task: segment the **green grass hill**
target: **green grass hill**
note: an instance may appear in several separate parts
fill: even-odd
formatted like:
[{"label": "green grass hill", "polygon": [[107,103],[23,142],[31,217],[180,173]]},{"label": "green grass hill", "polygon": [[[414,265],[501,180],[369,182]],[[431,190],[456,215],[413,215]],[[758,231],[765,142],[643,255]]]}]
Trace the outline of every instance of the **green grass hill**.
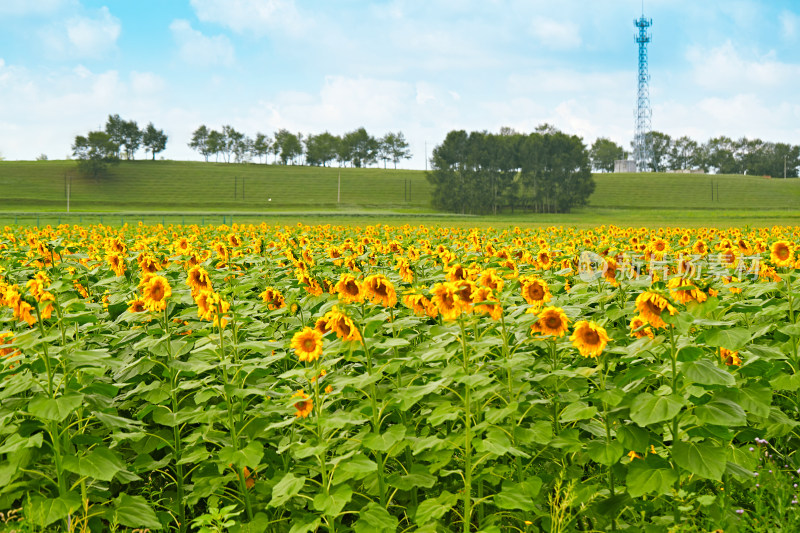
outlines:
[{"label": "green grass hill", "polygon": [[[65,211],[67,186],[70,182],[70,207],[72,212],[89,211],[237,212],[258,211],[335,211],[430,212],[430,186],[423,171],[370,168],[362,169],[166,161],[144,161],[122,162],[111,167],[107,176],[96,179],[79,176],[75,161],[0,161],[0,212]],[[800,208],[800,179],[768,179],[761,177],[722,175],[644,174],[595,174],[596,189],[589,202],[589,209],[664,210],[785,210]]]}]

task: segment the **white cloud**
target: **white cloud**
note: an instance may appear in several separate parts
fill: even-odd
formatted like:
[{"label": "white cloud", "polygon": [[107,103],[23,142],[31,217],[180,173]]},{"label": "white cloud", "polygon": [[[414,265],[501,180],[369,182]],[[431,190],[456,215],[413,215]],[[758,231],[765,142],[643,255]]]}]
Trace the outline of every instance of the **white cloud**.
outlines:
[{"label": "white cloud", "polygon": [[785,63],[777,60],[774,52],[761,55],[751,54],[751,58],[744,57],[729,40],[718,47],[707,49],[692,46],[687,53],[687,58],[693,67],[693,76],[696,83],[703,88],[723,92],[758,92],[769,88],[776,89],[795,85],[800,76],[800,64]]},{"label": "white cloud", "polygon": [[784,40],[791,41],[795,40],[798,35],[798,31],[800,31],[800,16],[788,11],[783,11],[778,18],[781,25],[781,35]]},{"label": "white cloud", "polygon": [[535,17],[531,24],[531,33],[544,47],[552,49],[574,49],[581,45],[581,38],[578,26],[573,22],[562,22],[548,18],[542,17]]},{"label": "white cloud", "polygon": [[71,18],[66,21],[66,31],[68,40],[73,50],[83,57],[101,57],[110,49],[114,47],[121,32],[121,25],[119,20],[110,13],[107,7],[103,6],[99,11],[96,18],[81,16]]},{"label": "white cloud", "polygon": [[12,16],[45,15],[52,14],[68,3],[68,0],[3,0],[0,3],[0,14]]},{"label": "white cloud", "polygon": [[199,20],[218,24],[229,28],[238,33],[249,33],[260,35],[277,30],[292,32],[298,32],[307,24],[299,14],[293,0],[191,0],[191,4]]},{"label": "white cloud", "polygon": [[230,65],[234,63],[234,49],[229,39],[223,35],[219,35],[208,37],[201,32],[192,28],[188,21],[181,19],[177,19],[169,26],[177,46],[180,58],[187,63],[200,66],[225,65]]},{"label": "white cloud", "polygon": [[39,41],[50,54],[60,59],[68,58],[73,59],[98,59],[106,56],[116,48],[116,43],[121,33],[121,24],[118,18],[112,15],[106,6],[92,13],[76,15],[44,26],[38,31]]},{"label": "white cloud", "polygon": [[161,92],[166,86],[165,81],[159,76],[149,72],[140,72],[134,71],[130,73],[130,79],[131,89],[138,94],[153,94]]},{"label": "white cloud", "polygon": [[150,121],[169,132],[172,126],[163,121],[167,110],[163,92],[143,90],[148,79],[152,90],[156,76],[146,72],[131,74],[129,78],[121,75],[115,70],[95,72],[81,65],[68,70],[40,72],[11,64],[0,67],[0,115],[5,126],[0,128],[0,150],[8,159],[31,159],[43,152],[51,158],[65,158],[68,154],[75,135],[103,127],[109,114],[117,113],[142,125]]}]

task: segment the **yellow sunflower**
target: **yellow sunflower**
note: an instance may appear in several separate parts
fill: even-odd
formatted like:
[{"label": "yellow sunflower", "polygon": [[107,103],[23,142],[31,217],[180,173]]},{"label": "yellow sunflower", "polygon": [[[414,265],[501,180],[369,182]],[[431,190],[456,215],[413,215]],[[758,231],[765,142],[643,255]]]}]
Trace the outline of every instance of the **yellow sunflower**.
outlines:
[{"label": "yellow sunflower", "polygon": [[367,277],[362,285],[367,297],[372,303],[381,305],[385,307],[394,307],[397,302],[396,292],[392,283],[383,275],[379,274],[375,274]]},{"label": "yellow sunflower", "polygon": [[701,303],[707,300],[707,294],[697,288],[688,278],[676,276],[670,279],[667,286],[670,290],[670,294],[673,299],[680,303],[685,304],[691,301],[695,301]]},{"label": "yellow sunflower", "polygon": [[303,390],[299,390],[292,395],[293,398],[300,398],[297,402],[293,403],[296,410],[295,415],[297,417],[307,418],[313,409],[313,401]]},{"label": "yellow sunflower", "polygon": [[630,336],[638,338],[641,338],[646,336],[650,338],[654,338],[654,334],[652,330],[648,325],[648,322],[644,318],[640,316],[635,316],[631,321],[629,327],[631,331]]},{"label": "yellow sunflower", "polygon": [[581,320],[575,324],[575,328],[570,338],[573,344],[584,357],[597,358],[601,354],[607,343],[610,339],[607,334],[606,330],[592,321]]},{"label": "yellow sunflower", "polygon": [[738,351],[732,351],[727,349],[723,347],[720,347],[720,356],[722,360],[726,365],[731,366],[741,366],[742,362],[738,355]]},{"label": "yellow sunflower", "polygon": [[312,362],[318,359],[322,352],[322,333],[315,329],[306,326],[302,331],[295,333],[291,341],[291,346],[294,350],[299,360],[305,362]]},{"label": "yellow sunflower", "polygon": [[364,293],[360,282],[352,274],[346,273],[342,275],[335,288],[339,296],[339,299],[346,303],[355,303],[362,302],[364,298]]},{"label": "yellow sunflower", "polygon": [[651,291],[647,291],[640,294],[637,298],[635,304],[642,318],[648,322],[652,326],[658,328],[666,327],[666,323],[661,318],[661,314],[666,311],[672,316],[678,311],[675,307],[671,305],[667,299],[660,295]]},{"label": "yellow sunflower", "polygon": [[458,296],[458,287],[455,283],[445,282],[445,283],[436,283],[432,289],[433,296],[431,300],[437,308],[439,313],[445,321],[451,321],[456,319],[463,311],[463,306]]},{"label": "yellow sunflower", "polygon": [[145,311],[145,301],[141,298],[135,298],[135,299],[128,301],[128,311],[132,313],[137,313]]},{"label": "yellow sunflower", "polygon": [[780,267],[792,267],[794,263],[793,259],[794,253],[793,247],[791,243],[784,240],[775,242],[771,246],[771,259],[775,266]]},{"label": "yellow sunflower", "polygon": [[569,319],[560,307],[555,307],[551,306],[543,309],[538,315],[538,321],[531,326],[532,331],[544,335],[562,336],[566,334],[568,327]]},{"label": "yellow sunflower", "polygon": [[325,315],[327,318],[327,327],[332,331],[334,331],[339,338],[345,341],[361,341],[361,336],[359,331],[352,319],[339,310],[335,305],[334,308]]},{"label": "yellow sunflower", "polygon": [[143,298],[145,302],[145,307],[153,312],[161,311],[166,308],[166,301],[172,294],[170,285],[164,276],[152,275],[148,280],[143,289]]},{"label": "yellow sunflower", "polygon": [[474,311],[479,314],[487,314],[495,321],[500,320],[502,313],[502,306],[494,295],[492,289],[487,287],[478,287],[473,291],[472,295],[474,307]]},{"label": "yellow sunflower", "polygon": [[274,310],[285,307],[285,300],[282,294],[278,290],[271,287],[266,287],[264,291],[259,295],[267,306],[269,310]]},{"label": "yellow sunflower", "polygon": [[525,276],[520,278],[520,283],[522,296],[528,303],[536,308],[540,307],[551,299],[551,294],[547,284],[545,281],[532,276]]}]

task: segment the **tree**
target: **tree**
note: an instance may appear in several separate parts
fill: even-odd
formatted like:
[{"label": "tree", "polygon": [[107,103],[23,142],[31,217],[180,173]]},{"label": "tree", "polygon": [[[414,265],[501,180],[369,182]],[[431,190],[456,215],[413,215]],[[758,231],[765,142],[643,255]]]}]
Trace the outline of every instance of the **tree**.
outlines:
[{"label": "tree", "polygon": [[259,163],[261,162],[261,158],[266,156],[269,153],[271,144],[270,138],[264,134],[259,132],[256,136],[252,144],[252,153],[259,159]]},{"label": "tree", "polygon": [[135,159],[135,152],[138,150],[142,143],[143,132],[138,127],[137,123],[134,121],[123,121],[122,126],[122,132],[123,144],[125,147],[126,159],[131,160]]},{"label": "tree", "polygon": [[207,163],[210,154],[215,153],[210,149],[209,142],[209,129],[204,125],[202,125],[193,132],[191,142],[187,145],[191,148],[199,152],[204,158]]},{"label": "tree", "polygon": [[231,157],[236,140],[242,135],[229,125],[223,125],[220,140],[220,148],[226,162],[230,163]]},{"label": "tree", "polygon": [[109,115],[105,127],[105,131],[109,136],[110,141],[114,143],[117,147],[116,157],[120,156],[119,149],[125,144],[124,131],[124,122],[118,113],[113,115]]},{"label": "tree", "polygon": [[442,144],[433,150],[432,170],[427,177],[433,187],[432,202],[435,207],[464,214],[495,213],[504,205],[527,207],[538,212],[567,212],[573,207],[586,204],[594,188],[588,151],[579,137],[567,135],[549,126],[528,136],[507,132],[499,135],[480,132],[450,131]]},{"label": "tree", "polygon": [[227,142],[229,148],[229,152],[233,155],[236,162],[241,163],[246,162],[250,160],[250,152],[252,145],[252,140],[250,139],[242,133],[230,128],[227,133],[228,137]]},{"label": "tree", "polygon": [[703,163],[703,168],[707,170],[714,168],[717,174],[730,174],[736,172],[737,164],[734,155],[735,148],[732,139],[724,136],[720,136],[709,140],[703,147],[704,156]]},{"label": "tree", "polygon": [[368,134],[364,127],[362,127],[344,135],[343,141],[352,166],[359,168],[376,162],[378,153],[378,141],[373,137]]},{"label": "tree", "polygon": [[142,141],[145,147],[145,152],[150,151],[152,155],[152,159],[155,160],[156,154],[165,150],[168,137],[161,129],[156,129],[152,122],[150,122],[143,132]]},{"label": "tree", "polygon": [[579,136],[570,136],[552,128],[548,128],[524,137],[518,150],[518,163],[520,167],[520,180],[522,187],[520,198],[524,206],[532,209],[537,212],[569,212],[571,208],[586,205],[595,185],[592,177],[589,153]]},{"label": "tree", "polygon": [[625,155],[624,149],[609,139],[601,137],[594,142],[590,150],[590,156],[593,168],[598,171],[613,172],[615,161],[624,159]]},{"label": "tree", "polygon": [[326,132],[316,135],[310,134],[304,139],[306,158],[306,163],[310,165],[317,165],[326,166],[337,157],[337,152],[342,140],[337,136],[333,135],[326,131]]},{"label": "tree", "polygon": [[393,133],[389,132],[379,142],[378,156],[384,161],[384,169],[387,160],[391,160],[394,164],[394,168],[397,169],[397,163],[402,159],[409,159],[411,156],[409,146],[402,132]]},{"label": "tree", "polygon": [[291,161],[293,165],[297,156],[301,156],[303,152],[303,146],[301,140],[301,136],[290,132],[285,129],[281,129],[275,133],[275,145],[278,147],[281,161],[282,164],[287,165]]},{"label": "tree", "polygon": [[86,136],[76,136],[72,148],[73,154],[78,160],[78,169],[84,174],[96,178],[103,174],[107,169],[108,164],[118,161],[119,146],[113,141],[108,133],[103,131],[92,131]]},{"label": "tree", "polygon": [[669,155],[669,168],[672,170],[684,170],[693,168],[698,165],[698,143],[687,136],[682,136],[672,142]]},{"label": "tree", "polygon": [[651,131],[645,135],[645,142],[649,148],[651,157],[648,165],[652,172],[662,172],[666,170],[669,160],[669,156],[671,149],[671,139],[669,135],[656,131]]},{"label": "tree", "polygon": [[215,154],[215,162],[218,162],[219,156],[225,149],[226,140],[223,134],[215,130],[211,130],[208,134],[207,145],[210,154]]}]

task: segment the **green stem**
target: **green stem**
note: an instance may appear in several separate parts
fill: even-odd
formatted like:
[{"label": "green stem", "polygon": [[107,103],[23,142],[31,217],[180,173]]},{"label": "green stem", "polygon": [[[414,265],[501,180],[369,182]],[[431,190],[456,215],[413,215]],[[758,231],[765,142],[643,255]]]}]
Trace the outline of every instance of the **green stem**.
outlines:
[{"label": "green stem", "polygon": [[[225,353],[224,334],[224,330],[222,326],[222,317],[217,308],[217,322],[219,337],[221,367],[223,372],[223,384],[224,394],[227,410],[229,432],[232,446],[235,453],[239,451],[239,438],[236,430],[232,402],[228,392],[229,380],[227,360]],[[252,509],[248,490],[246,484],[246,479],[243,470],[237,466],[233,465],[237,475],[239,487],[239,491],[245,504],[245,509],[248,521],[252,521],[253,517]]]},{"label": "green stem", "polygon": [[[607,446],[611,444],[611,426],[608,411],[608,404],[604,400],[602,404],[603,408],[606,437]],[[612,466],[614,465],[608,465],[608,482],[610,497],[614,498],[615,492],[615,483]],[[606,355],[602,357],[603,368],[601,376],[601,388],[604,392],[606,389],[606,379],[608,368],[608,360]],[[615,518],[612,518],[611,524],[612,532],[617,530]]]},{"label": "green stem", "polygon": [[[383,454],[375,449],[374,453],[378,468],[378,477],[379,493],[381,506],[385,508],[387,504],[384,467],[385,467]],[[381,421],[377,403],[377,394],[374,381],[370,380],[370,398],[372,414],[372,421],[373,431],[376,435],[380,434]],[[366,340],[362,332],[360,332],[361,341],[365,354],[367,363],[368,375],[371,377],[373,373],[372,355],[367,346]],[[362,318],[363,316],[363,308],[362,310]]]},{"label": "green stem", "polygon": [[[185,500],[184,483],[184,476],[183,465],[179,463],[182,453],[181,433],[178,423],[173,424],[173,433],[175,457],[177,500],[178,512],[179,532],[184,533],[187,529],[184,500]],[[169,323],[166,306],[163,315],[166,338],[170,377],[170,396],[173,416],[176,416],[179,409],[179,401],[177,396],[178,384],[178,373],[173,364],[173,358],[169,328]]]},{"label": "green stem", "polygon": [[[471,425],[472,421],[471,408],[471,386],[468,380],[465,383],[464,401],[465,417],[464,469],[464,496],[463,533],[470,533],[471,529],[472,501],[471,502],[472,468],[472,452],[471,445],[472,429]],[[463,322],[463,318],[459,317],[459,323],[461,330],[461,338],[464,372],[469,377],[469,359],[466,342],[466,334]]]},{"label": "green stem", "polygon": [[[674,329],[670,324],[669,329],[670,349],[672,376],[671,390],[673,395],[677,395],[677,382],[678,378],[677,367],[677,352],[674,333]],[[673,449],[679,438],[679,413],[673,417],[672,424],[672,445]],[[680,523],[681,514],[677,498],[673,504],[673,508],[674,520],[676,524]],[[679,474],[675,482],[675,488],[676,494],[680,489],[680,476]],[[674,465],[676,471],[679,472],[677,464]]]}]

